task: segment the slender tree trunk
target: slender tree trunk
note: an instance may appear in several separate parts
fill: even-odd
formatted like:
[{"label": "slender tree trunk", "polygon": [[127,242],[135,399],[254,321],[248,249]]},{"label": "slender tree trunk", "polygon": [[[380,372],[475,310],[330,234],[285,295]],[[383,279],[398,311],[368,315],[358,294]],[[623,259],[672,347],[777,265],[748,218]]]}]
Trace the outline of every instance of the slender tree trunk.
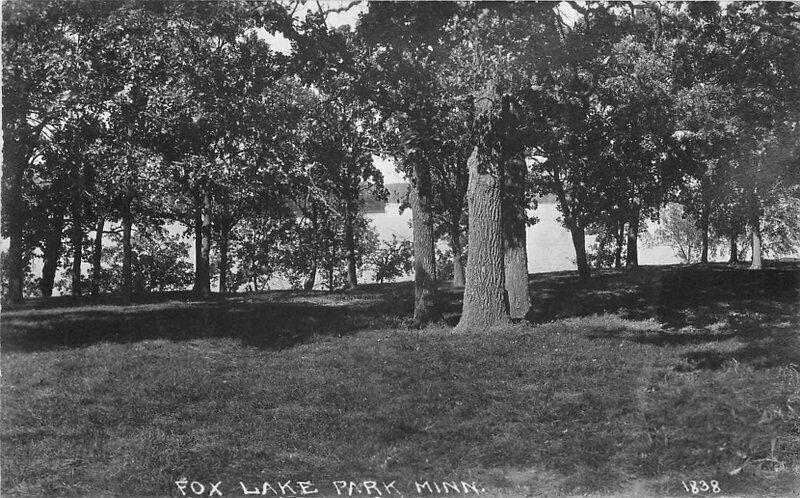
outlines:
[{"label": "slender tree trunk", "polygon": [[499,171],[490,164],[481,164],[486,160],[480,156],[477,145],[468,160],[469,182],[467,197],[470,226],[468,245],[468,261],[462,316],[455,330],[484,330],[494,325],[509,322],[508,304],[505,288],[505,277],[501,227],[502,221],[502,197]]},{"label": "slender tree trunk", "polygon": [[316,206],[312,206],[310,219],[312,224],[312,229],[311,240],[309,240],[309,245],[311,249],[311,262],[305,283],[303,287],[306,290],[312,290],[315,284],[317,271],[318,257],[318,252],[316,239],[318,236],[318,215]]},{"label": "slender tree trunk", "polygon": [[92,260],[92,279],[91,294],[96,297],[99,293],[100,287],[100,279],[102,255],[102,244],[105,222],[104,216],[98,216],[93,247]]},{"label": "slender tree trunk", "polygon": [[524,319],[531,307],[531,302],[528,286],[528,270],[526,236],[526,226],[527,222],[525,188],[527,168],[524,159],[520,156],[516,156],[506,163],[503,178],[503,193],[502,197],[503,211],[502,233],[504,258],[505,284],[509,307],[509,314],[512,319]]},{"label": "slender tree trunk", "polygon": [[195,248],[195,269],[193,289],[194,292],[200,294],[202,290],[202,267],[203,263],[202,248],[203,218],[202,213],[202,197],[196,198],[196,206],[194,216]]},{"label": "slender tree trunk", "polygon": [[622,253],[623,245],[625,237],[625,223],[624,221],[619,224],[617,231],[615,229],[615,242],[614,265],[615,269],[622,269]]},{"label": "slender tree trunk", "polygon": [[335,268],[336,246],[335,241],[332,241],[330,247],[331,252],[330,253],[331,257],[328,263],[328,283],[329,291],[334,291],[335,278],[334,271],[335,273]]},{"label": "slender tree trunk", "polygon": [[701,215],[701,264],[708,264],[709,244],[709,225],[710,207],[707,202],[705,202],[703,208]]},{"label": "slender tree trunk", "polygon": [[201,244],[200,259],[198,264],[199,276],[198,280],[199,286],[198,293],[202,296],[208,296],[211,294],[210,283],[210,261],[211,239],[212,234],[211,227],[211,195],[209,187],[205,186],[202,193],[202,215]]},{"label": "slender tree trunk", "polygon": [[71,241],[73,252],[71,296],[81,296],[82,292],[81,283],[81,273],[83,245],[84,234],[83,229],[84,194],[86,177],[86,168],[82,165],[76,169],[75,182],[71,207],[72,211],[71,216],[72,220]]},{"label": "slender tree trunk", "polygon": [[220,230],[219,242],[220,262],[219,292],[224,293],[228,292],[228,270],[229,262],[228,258],[229,242],[229,232],[227,220],[224,221]]},{"label": "slender tree trunk", "polygon": [[588,261],[585,244],[585,228],[573,221],[569,225],[572,240],[576,255],[576,262],[578,269],[579,276],[584,279],[591,277],[591,270]]},{"label": "slender tree trunk", "polygon": [[738,254],[737,241],[738,235],[730,235],[730,253],[729,264],[734,264],[738,262]]},{"label": "slender tree trunk", "polygon": [[18,141],[10,137],[4,137],[3,150],[2,204],[3,216],[7,221],[7,235],[9,239],[9,248],[6,256],[8,271],[7,275],[8,281],[7,298],[11,303],[23,303],[24,275],[25,271],[24,250],[24,233],[26,217],[26,208],[22,194],[22,182],[26,161],[21,152]]},{"label": "slender tree trunk", "polygon": [[352,206],[348,199],[345,203],[345,244],[347,268],[347,287],[351,290],[357,289],[358,286],[356,268],[356,255],[354,229],[354,215],[352,211]]},{"label": "slender tree trunk", "polygon": [[450,240],[451,250],[453,257],[453,287],[463,287],[465,284],[465,271],[463,259],[463,251],[461,237],[461,231],[457,222],[450,227]]},{"label": "slender tree trunk", "polygon": [[50,227],[43,250],[43,262],[42,277],[39,285],[42,296],[47,297],[52,296],[55,278],[62,250],[62,242],[64,219],[64,210],[56,207],[56,211],[53,213]]},{"label": "slender tree trunk", "polygon": [[634,268],[638,267],[638,236],[639,226],[640,208],[638,204],[634,204],[633,210],[628,224],[627,241],[626,268]]},{"label": "slender tree trunk", "polygon": [[132,259],[133,258],[132,243],[132,227],[133,223],[132,208],[132,196],[129,192],[124,199],[122,214],[123,238],[123,281],[122,288],[123,300],[127,303],[131,301],[133,290]]},{"label": "slender tree trunk", "polygon": [[756,269],[761,269],[763,265],[762,264],[761,243],[762,244],[760,229],[760,219],[754,218],[752,225],[752,261],[751,268]]},{"label": "slender tree trunk", "polygon": [[313,290],[315,283],[317,271],[317,255],[313,253],[310,267],[308,272],[307,277],[303,286],[304,290]]},{"label": "slender tree trunk", "polygon": [[418,164],[414,166],[415,181],[410,197],[412,212],[412,226],[414,258],[413,262],[415,299],[412,327],[421,327],[427,323],[441,319],[441,315],[438,306],[435,267],[435,246],[433,226],[431,179],[429,169]]}]

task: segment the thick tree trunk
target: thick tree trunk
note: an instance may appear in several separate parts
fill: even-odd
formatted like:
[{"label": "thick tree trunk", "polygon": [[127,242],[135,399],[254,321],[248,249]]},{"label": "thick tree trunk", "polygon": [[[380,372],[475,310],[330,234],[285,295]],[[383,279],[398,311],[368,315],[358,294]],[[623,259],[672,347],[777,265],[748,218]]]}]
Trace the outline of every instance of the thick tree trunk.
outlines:
[{"label": "thick tree trunk", "polygon": [[588,261],[585,243],[585,231],[584,227],[573,222],[569,226],[570,231],[576,255],[576,260],[579,276],[584,279],[591,277],[591,270]]},{"label": "thick tree trunk", "polygon": [[229,232],[227,222],[223,222],[223,226],[220,228],[219,245],[220,261],[219,292],[224,293],[228,292],[228,269],[229,263],[228,259],[229,241]]},{"label": "thick tree trunk", "polygon": [[124,200],[122,212],[123,240],[123,280],[122,289],[123,299],[126,303],[131,301],[133,290],[132,259],[133,258],[132,243],[132,227],[133,223],[132,206],[132,195],[128,194]]},{"label": "thick tree trunk", "polygon": [[62,251],[62,240],[64,220],[64,213],[62,209],[57,209],[53,214],[48,233],[43,250],[43,264],[42,275],[39,286],[43,297],[48,297],[52,296],[55,278],[59,263]]},{"label": "thick tree trunk", "polygon": [[450,227],[450,242],[453,259],[453,287],[463,287],[465,284],[465,271],[463,257],[463,252],[460,227],[459,227],[457,222]]},{"label": "thick tree trunk", "polygon": [[91,294],[96,297],[99,294],[100,286],[100,279],[102,255],[102,241],[105,223],[105,219],[101,214],[98,218],[95,233],[95,237],[93,245],[92,262],[92,277]]},{"label": "thick tree trunk", "polygon": [[490,164],[485,164],[476,145],[468,161],[469,183],[467,196],[470,227],[468,238],[468,262],[462,316],[455,330],[484,330],[494,325],[508,322],[509,318],[507,298],[505,292],[505,277],[501,227],[502,219],[502,197],[499,171]]},{"label": "thick tree trunk", "polygon": [[211,239],[212,234],[211,225],[211,193],[207,186],[203,189],[202,198],[202,211],[201,215],[202,219],[200,256],[197,267],[199,272],[198,281],[199,286],[198,293],[203,296],[208,296],[211,294],[210,283],[210,261]]},{"label": "thick tree trunk", "polygon": [[505,281],[510,317],[514,319],[524,319],[531,307],[531,302],[528,286],[528,270],[526,236],[526,226],[527,222],[525,189],[526,173],[526,165],[523,157],[519,156],[513,158],[505,164],[502,201],[503,205],[502,237],[503,242]]},{"label": "thick tree trunk", "polygon": [[732,235],[728,238],[730,238],[730,254],[729,263],[734,264],[738,262],[738,252],[737,241],[738,235]]},{"label": "thick tree trunk", "polygon": [[438,306],[435,268],[435,244],[433,226],[431,179],[429,169],[420,165],[414,165],[415,182],[410,197],[412,212],[412,230],[414,257],[413,261],[415,297],[412,327],[421,327],[427,323],[441,319],[441,315]]},{"label": "thick tree trunk", "polygon": [[755,219],[752,224],[752,261],[751,268],[756,269],[761,269],[763,265],[762,264],[761,243],[762,244],[761,236],[760,231],[760,221],[757,219]]},{"label": "thick tree trunk", "polygon": [[614,265],[615,269],[622,269],[622,253],[623,245],[625,237],[625,222],[620,222],[617,230],[615,230],[615,242]]},{"label": "thick tree trunk", "polygon": [[634,268],[638,267],[638,235],[639,227],[640,207],[635,204],[628,224],[627,241],[626,268]]},{"label": "thick tree trunk", "polygon": [[351,204],[348,200],[345,204],[345,244],[347,268],[347,287],[351,290],[357,289],[358,286],[356,268],[356,254],[354,230],[354,216]]}]

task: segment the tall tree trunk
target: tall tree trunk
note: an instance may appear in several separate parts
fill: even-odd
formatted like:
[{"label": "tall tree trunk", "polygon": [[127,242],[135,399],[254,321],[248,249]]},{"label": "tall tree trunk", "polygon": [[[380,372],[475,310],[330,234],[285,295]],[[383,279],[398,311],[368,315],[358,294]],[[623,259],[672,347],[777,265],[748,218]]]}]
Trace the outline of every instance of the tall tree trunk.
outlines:
[{"label": "tall tree trunk", "polygon": [[24,233],[26,217],[26,208],[22,194],[22,184],[24,169],[27,162],[19,147],[19,141],[6,135],[3,145],[2,208],[3,216],[7,221],[6,227],[9,240],[9,246],[7,254],[8,280],[7,298],[13,303],[23,303],[23,296],[25,266],[24,255]]},{"label": "tall tree trunk", "polygon": [[461,231],[457,222],[450,227],[450,240],[451,250],[453,257],[453,287],[463,287],[465,284],[465,273],[463,257],[463,250],[461,238]]},{"label": "tall tree trunk", "polygon": [[131,301],[133,290],[132,259],[133,255],[132,246],[132,227],[133,223],[132,206],[132,192],[129,191],[126,195],[123,204],[122,215],[123,237],[123,283],[122,288],[123,300],[127,303]]},{"label": "tall tree trunk", "polygon": [[71,291],[71,296],[81,296],[82,291],[81,286],[81,268],[82,264],[83,234],[82,218],[83,210],[83,204],[82,185],[75,188],[80,191],[80,194],[76,194],[73,200],[72,213],[71,242],[73,253]]},{"label": "tall tree trunk", "polygon": [[304,290],[313,290],[315,283],[317,271],[317,256],[315,252],[312,256],[311,264],[309,268],[307,276],[303,286]]},{"label": "tall tree trunk", "polygon": [[229,260],[228,262],[229,239],[229,232],[227,220],[225,220],[220,228],[219,243],[220,262],[219,291],[220,293],[224,293],[228,292],[228,281],[227,283]]},{"label": "tall tree trunk", "polygon": [[48,297],[52,296],[55,278],[62,250],[62,242],[64,219],[64,212],[62,208],[57,207],[53,213],[48,233],[43,250],[43,264],[42,275],[39,286],[43,297]]},{"label": "tall tree trunk", "polygon": [[524,159],[519,155],[506,162],[503,174],[503,193],[502,197],[503,209],[502,236],[503,244],[505,280],[505,287],[507,294],[510,318],[515,319],[524,319],[531,307],[531,302],[528,285],[528,270],[526,236],[526,226],[527,222],[526,207],[525,185],[527,169]]},{"label": "tall tree trunk", "polygon": [[730,235],[730,254],[729,263],[734,264],[738,262],[738,254],[737,241],[738,235]]},{"label": "tall tree trunk", "polygon": [[317,271],[318,257],[317,236],[318,238],[318,213],[315,205],[312,205],[310,219],[312,226],[311,240],[309,240],[309,246],[311,249],[311,262],[306,280],[303,286],[304,290],[312,290],[315,284]]},{"label": "tall tree trunk", "polygon": [[93,247],[92,262],[92,281],[91,294],[96,297],[99,293],[100,287],[100,279],[102,255],[102,242],[105,223],[105,219],[103,215],[98,216]]},{"label": "tall tree trunk", "polygon": [[335,279],[335,271],[336,245],[335,240],[332,240],[330,246],[330,258],[328,264],[328,283],[329,291],[334,291]]},{"label": "tall tree trunk", "polygon": [[501,227],[502,221],[502,199],[499,170],[491,164],[481,164],[487,161],[479,153],[479,149],[476,145],[468,161],[469,183],[467,196],[470,227],[468,235],[468,261],[462,315],[456,330],[484,330],[494,325],[508,322],[509,318],[507,297],[505,291],[505,277]]},{"label": "tall tree trunk", "polygon": [[710,206],[708,202],[704,202],[703,210],[701,214],[701,264],[708,264],[709,244],[709,228]]},{"label": "tall tree trunk", "polygon": [[618,224],[618,227],[615,231],[615,242],[614,265],[615,269],[622,269],[622,253],[623,245],[625,237],[625,222],[623,221]]},{"label": "tall tree trunk", "polygon": [[433,229],[432,198],[430,170],[424,166],[417,164],[414,168],[415,181],[410,196],[412,212],[412,225],[414,257],[413,261],[415,297],[412,327],[421,327],[427,323],[441,319],[437,297],[437,285],[435,271],[435,245]]},{"label": "tall tree trunk", "polygon": [[356,254],[354,230],[354,214],[349,200],[345,202],[345,235],[344,239],[346,253],[347,271],[347,285],[348,289],[353,290],[358,287],[356,268]]},{"label": "tall tree trunk", "polygon": [[202,285],[202,263],[203,265],[202,248],[203,218],[202,213],[202,197],[198,197],[196,200],[196,205],[194,213],[195,252],[195,270],[193,287],[193,291],[198,294],[201,293]]},{"label": "tall tree trunk", "polygon": [[584,227],[572,220],[568,225],[570,230],[572,240],[576,255],[576,260],[579,276],[584,279],[591,277],[591,271],[588,260],[585,244],[585,231]]},{"label": "tall tree trunk", "polygon": [[760,220],[756,217],[752,223],[752,261],[751,268],[756,269],[762,269],[762,260],[761,245],[762,243],[760,229]]},{"label": "tall tree trunk", "polygon": [[199,272],[198,281],[199,286],[198,293],[202,296],[208,296],[211,294],[210,283],[210,261],[211,239],[212,234],[211,227],[211,208],[212,210],[210,187],[204,186],[202,194],[202,217],[200,257],[197,267]]},{"label": "tall tree trunk", "polygon": [[626,268],[634,268],[638,267],[638,236],[639,226],[640,208],[638,204],[634,202],[630,220],[628,224],[627,241]]}]

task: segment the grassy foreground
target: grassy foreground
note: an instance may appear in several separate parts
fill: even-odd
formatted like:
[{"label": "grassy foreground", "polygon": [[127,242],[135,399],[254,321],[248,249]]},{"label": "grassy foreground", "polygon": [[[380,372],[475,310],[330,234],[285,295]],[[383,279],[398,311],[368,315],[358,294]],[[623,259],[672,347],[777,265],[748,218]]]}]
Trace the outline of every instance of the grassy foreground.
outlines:
[{"label": "grassy foreground", "polygon": [[[707,267],[647,267],[631,272],[605,272],[584,283],[572,272],[533,275],[530,282],[535,304],[529,323],[511,325],[486,333],[452,334],[460,307],[460,292],[444,291],[447,323],[416,332],[408,329],[413,294],[410,284],[369,285],[350,293],[280,292],[226,296],[200,303],[183,294],[158,295],[127,308],[106,300],[57,298],[2,312],[2,494],[183,495],[175,483],[182,478],[203,483],[206,496],[215,482],[224,495],[242,495],[241,480],[249,489],[291,481],[293,492],[301,495],[297,481],[312,481],[318,496],[338,495],[333,481],[396,481],[395,490],[416,497],[415,482],[441,482],[473,483],[481,494],[500,496],[573,494],[692,495],[691,480],[700,495],[796,495],[800,485],[800,269],[770,268],[760,272],[711,265]],[[378,495],[362,485],[355,493]]]}]

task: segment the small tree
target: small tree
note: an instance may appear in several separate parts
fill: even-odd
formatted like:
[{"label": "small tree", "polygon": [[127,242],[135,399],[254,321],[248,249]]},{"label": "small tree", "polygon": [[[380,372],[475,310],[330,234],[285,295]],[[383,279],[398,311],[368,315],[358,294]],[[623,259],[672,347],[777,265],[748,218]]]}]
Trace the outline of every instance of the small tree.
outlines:
[{"label": "small tree", "polygon": [[663,244],[668,245],[676,251],[676,256],[680,258],[683,263],[690,264],[699,261],[703,245],[703,234],[693,219],[689,217],[683,208],[676,204],[668,204],[661,214],[661,222],[650,238],[650,245]]},{"label": "small tree", "polygon": [[368,263],[373,269],[375,273],[374,278],[376,282],[381,283],[385,281],[391,282],[400,277],[410,274],[413,267],[413,250],[412,243],[407,240],[401,240],[394,234],[391,241],[383,241],[380,248],[368,257]]}]

